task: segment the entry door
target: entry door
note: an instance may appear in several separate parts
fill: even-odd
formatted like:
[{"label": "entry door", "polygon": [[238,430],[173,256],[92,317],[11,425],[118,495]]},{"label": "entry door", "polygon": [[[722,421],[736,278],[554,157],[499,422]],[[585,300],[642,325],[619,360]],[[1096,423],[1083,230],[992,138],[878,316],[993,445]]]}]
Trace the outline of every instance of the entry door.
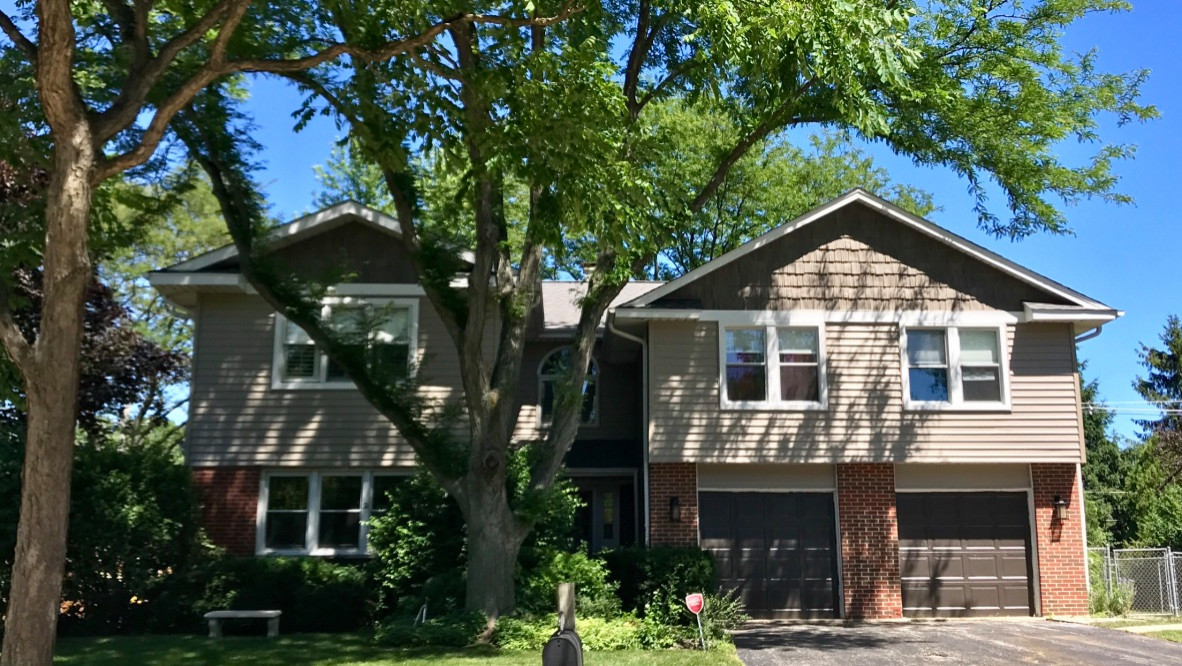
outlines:
[{"label": "entry door", "polygon": [[772,618],[837,617],[837,566],[833,498],[832,493],[699,492],[699,516],[702,548],[715,555],[722,587],[736,590],[752,617]]},{"label": "entry door", "polygon": [[1029,516],[1026,492],[964,493],[898,493],[897,507],[904,614],[910,616],[934,616],[1031,615],[1032,606],[1032,575]]},{"label": "entry door", "polygon": [[593,553],[634,543],[635,520],[634,515],[634,484],[631,479],[611,478],[596,479],[584,477],[573,479],[579,491],[583,505],[578,518],[581,535]]}]

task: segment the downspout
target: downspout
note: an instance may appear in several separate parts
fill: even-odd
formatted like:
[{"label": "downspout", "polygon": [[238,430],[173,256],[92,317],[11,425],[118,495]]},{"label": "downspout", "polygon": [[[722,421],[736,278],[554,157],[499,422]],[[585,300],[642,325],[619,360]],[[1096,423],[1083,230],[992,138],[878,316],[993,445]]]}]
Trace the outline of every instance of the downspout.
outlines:
[{"label": "downspout", "polygon": [[642,474],[644,488],[643,499],[643,506],[644,544],[648,546],[650,539],[650,498],[649,475],[649,399],[648,386],[649,382],[648,349],[647,341],[640,337],[619,330],[614,326],[615,314],[614,309],[608,313],[607,323],[608,328],[612,333],[624,339],[632,341],[640,345],[642,356]]},{"label": "downspout", "polygon": [[1102,331],[1102,324],[1074,338],[1075,343],[1083,342],[1097,337]]}]

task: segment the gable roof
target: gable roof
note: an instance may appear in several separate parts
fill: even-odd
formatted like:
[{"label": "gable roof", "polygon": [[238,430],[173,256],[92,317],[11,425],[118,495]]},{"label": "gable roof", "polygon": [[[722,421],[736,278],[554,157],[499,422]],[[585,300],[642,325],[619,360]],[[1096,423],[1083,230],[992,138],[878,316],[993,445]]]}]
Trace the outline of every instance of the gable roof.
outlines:
[{"label": "gable roof", "polygon": [[[578,324],[582,312],[579,302],[587,292],[587,281],[543,281],[541,286],[542,316],[542,331],[546,334],[570,333]],[[639,297],[665,283],[646,281],[629,281],[609,306],[609,310]]]},{"label": "gable roof", "polygon": [[[403,234],[399,222],[389,215],[353,200],[348,200],[303,216],[268,231],[260,240],[272,249],[278,249],[351,222],[359,222],[399,237]],[[155,272],[193,272],[205,270],[238,256],[237,246],[230,244]],[[475,260],[471,252],[463,252],[461,258],[471,264]]]},{"label": "gable roof", "polygon": [[1084,310],[1110,320],[1123,314],[1115,309],[1027,268],[901,208],[861,188],[856,188],[754,239],[695,269],[620,306],[622,308],[640,308],[652,305],[656,301],[734,261],[840,209],[855,204],[865,205],[893,220],[916,230],[976,260],[984,263],[1023,282],[1067,301],[1073,311]]}]

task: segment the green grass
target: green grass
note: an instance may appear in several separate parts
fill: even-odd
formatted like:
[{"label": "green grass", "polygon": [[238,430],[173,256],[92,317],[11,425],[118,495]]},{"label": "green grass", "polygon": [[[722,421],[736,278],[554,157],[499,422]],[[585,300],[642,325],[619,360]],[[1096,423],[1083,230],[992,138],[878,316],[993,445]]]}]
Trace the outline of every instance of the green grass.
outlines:
[{"label": "green grass", "polygon": [[1163,624],[1182,624],[1182,617],[1176,616],[1169,616],[1153,615],[1155,616],[1104,618],[1096,618],[1090,622],[1096,626],[1108,628],[1118,628],[1148,626]]},{"label": "green grass", "polygon": [[[539,652],[508,652],[476,648],[441,650],[397,650],[376,645],[368,636],[357,634],[312,635],[285,636],[274,639],[258,637],[231,637],[217,639],[188,635],[140,636],[97,638],[65,638],[59,640],[55,664],[67,666],[160,666],[178,664],[265,666],[290,666],[294,664],[314,666],[477,666],[485,663],[500,666],[535,666],[541,661]],[[587,652],[585,661],[589,665],[652,666],[736,666],[740,664],[732,649],[703,652],[668,650],[649,651]]]},{"label": "green grass", "polygon": [[1145,634],[1145,635],[1174,642],[1182,643],[1182,631],[1163,631],[1161,632],[1154,632]]}]

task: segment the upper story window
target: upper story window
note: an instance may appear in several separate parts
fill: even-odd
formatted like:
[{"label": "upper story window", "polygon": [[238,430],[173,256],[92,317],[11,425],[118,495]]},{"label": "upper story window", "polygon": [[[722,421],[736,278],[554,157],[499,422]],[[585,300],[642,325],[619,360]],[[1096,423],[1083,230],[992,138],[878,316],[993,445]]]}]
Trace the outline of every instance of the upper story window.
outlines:
[{"label": "upper story window", "polygon": [[[544,427],[552,422],[557,386],[567,375],[574,349],[568,346],[554,349],[544,357],[538,368],[539,387],[538,391],[539,403],[540,425]],[[598,421],[598,366],[593,357],[589,363],[582,387],[582,402],[580,420],[581,425],[596,425]]]},{"label": "upper story window", "polygon": [[904,351],[904,394],[906,407],[913,409],[1008,409],[1007,361],[1003,352],[1004,327],[903,327],[901,347]]},{"label": "upper story window", "polygon": [[389,507],[388,492],[407,476],[342,471],[337,472],[275,472],[265,475],[259,506],[257,551],[261,553],[331,555],[363,554],[367,551],[368,522],[371,517],[382,514]]},{"label": "upper story window", "polygon": [[[345,346],[363,354],[367,364],[375,373],[385,373],[392,378],[403,378],[408,374],[416,352],[418,301],[413,299],[367,299],[340,297],[325,299],[321,317],[343,339]],[[277,388],[350,388],[354,386],[343,369],[315,344],[306,332],[280,315],[276,315],[276,331],[274,361],[273,386]]]},{"label": "upper story window", "polygon": [[720,383],[722,407],[740,409],[816,409],[825,407],[827,398],[823,362],[823,328],[818,326],[722,326],[721,345],[722,375]]}]

